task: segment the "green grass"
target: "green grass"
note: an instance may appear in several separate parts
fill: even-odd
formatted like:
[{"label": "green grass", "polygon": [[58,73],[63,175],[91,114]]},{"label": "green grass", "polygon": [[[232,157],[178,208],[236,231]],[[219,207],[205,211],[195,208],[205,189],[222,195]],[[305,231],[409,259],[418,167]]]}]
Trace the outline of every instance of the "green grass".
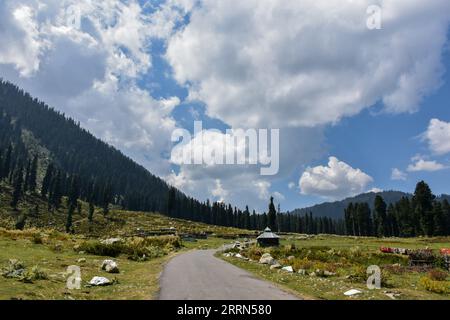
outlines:
[{"label": "green grass", "polygon": [[[428,247],[435,250],[441,248],[450,247],[450,238],[427,238],[405,239],[390,238],[386,239],[345,237],[323,235],[300,240],[295,236],[289,236],[282,240],[280,248],[254,248],[241,252],[254,260],[249,262],[235,258],[226,258],[221,255],[223,259],[260,277],[292,290],[303,297],[315,299],[361,299],[365,300],[376,299],[392,299],[385,294],[392,293],[399,294],[398,299],[450,299],[450,294],[440,294],[427,291],[421,279],[428,277],[427,271],[407,268],[407,257],[389,254],[383,254],[379,252],[379,246],[389,246],[416,249]],[[272,270],[266,265],[262,265],[256,262],[258,255],[264,252],[270,252],[283,266],[292,265],[296,269],[305,268],[310,273],[317,269],[336,272],[336,276],[322,277],[287,273],[277,270]],[[366,270],[368,266],[376,263],[382,270],[382,288],[378,290],[369,290],[366,285]],[[357,289],[363,292],[360,296],[347,297],[342,293],[351,289]],[[439,281],[436,285],[450,289],[450,281]],[[288,261],[287,256],[295,256],[294,260]],[[402,266],[392,268],[396,262]]]},{"label": "green grass", "polygon": [[[70,243],[64,243],[64,248],[59,252],[53,251],[50,246],[34,244],[29,240],[23,239],[13,240],[2,238],[0,242],[0,266],[5,266],[10,258],[22,260],[28,268],[37,265],[48,274],[49,280],[38,280],[31,284],[19,282],[15,279],[7,279],[0,276],[0,299],[43,299],[47,300],[76,299],[111,299],[115,300],[128,299],[153,299],[158,291],[158,278],[164,262],[168,260],[170,256],[164,257],[141,263],[131,261],[122,256],[115,259],[119,265],[121,273],[116,275],[112,275],[100,270],[101,263],[105,257],[78,254],[70,248]],[[81,290],[67,290],[66,285],[66,277],[65,273],[69,265],[77,265],[81,267],[83,281]],[[93,276],[104,276],[110,279],[116,278],[119,283],[106,287],[85,287]],[[81,258],[85,258],[87,262],[83,263],[76,262]]]},{"label": "green grass", "polygon": [[[80,254],[73,250],[75,246],[81,244],[85,241],[84,237],[66,235],[55,231],[45,238],[43,244],[35,244],[33,239],[36,232],[44,232],[39,230],[9,231],[2,229],[0,233],[0,268],[7,266],[9,259],[16,259],[22,261],[28,269],[38,265],[48,276],[48,280],[38,280],[31,283],[20,282],[16,279],[8,279],[0,276],[0,300],[18,299],[45,300],[61,300],[65,299],[88,300],[147,300],[156,298],[159,290],[159,277],[166,262],[175,255],[193,249],[202,249],[218,247],[228,241],[220,238],[212,238],[195,242],[185,242],[183,248],[171,251],[168,255],[142,262],[130,261],[124,253],[113,259],[119,263],[120,274],[108,274],[100,268],[103,260],[111,258],[86,253]],[[65,273],[69,265],[76,265],[82,268],[82,290],[70,290],[66,288],[67,275]],[[111,280],[116,279],[117,283],[111,286],[103,287],[85,287],[94,276],[104,276]],[[83,258],[87,261],[82,263],[77,261]]]},{"label": "green grass", "polygon": [[[17,259],[24,262],[29,271],[36,265],[48,275],[48,280],[38,280],[33,283],[26,283],[0,276],[0,300],[9,299],[90,299],[94,300],[107,299],[155,299],[159,289],[159,277],[165,263],[176,254],[193,249],[206,249],[217,248],[231,241],[224,238],[236,238],[243,234],[252,236],[253,232],[232,228],[208,225],[196,222],[170,218],[157,213],[131,212],[113,208],[105,215],[97,208],[94,215],[94,220],[91,224],[87,219],[88,204],[81,202],[81,212],[76,211],[73,216],[74,234],[69,235],[64,233],[67,214],[66,198],[62,200],[61,209],[48,211],[46,200],[37,195],[26,194],[19,204],[17,211],[10,207],[12,188],[4,183],[0,183],[0,268],[7,266],[9,259]],[[105,253],[110,249],[100,245],[98,240],[113,237],[120,237],[127,243],[114,252],[119,255],[114,258],[119,264],[120,274],[112,275],[100,270],[102,260],[109,258],[96,254]],[[177,242],[168,243],[164,237],[145,236],[145,234],[165,234],[169,230],[182,234],[209,233],[208,239],[194,242],[181,241],[181,249]],[[81,290],[67,290],[65,270],[71,265],[81,266],[83,284]],[[93,276],[105,276],[111,280],[115,277],[118,281],[114,285],[106,287],[86,287]],[[14,230],[17,219],[21,215],[27,215],[24,231]],[[140,259],[144,253],[149,260],[141,262],[128,259],[130,257]],[[36,206],[40,207],[38,216],[29,215]],[[77,251],[84,251],[83,255],[74,250],[75,246],[81,247]],[[85,257],[86,263],[76,262]]]}]

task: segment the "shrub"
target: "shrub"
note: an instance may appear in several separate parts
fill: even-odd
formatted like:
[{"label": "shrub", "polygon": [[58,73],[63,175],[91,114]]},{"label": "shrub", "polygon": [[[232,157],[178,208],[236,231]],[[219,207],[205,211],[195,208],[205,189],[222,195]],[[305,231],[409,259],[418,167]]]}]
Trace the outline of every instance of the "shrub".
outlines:
[{"label": "shrub", "polygon": [[450,291],[447,283],[445,283],[441,281],[435,281],[427,277],[422,277],[419,282],[421,286],[423,286],[426,290],[434,293],[441,294],[449,293]]},{"label": "shrub", "polygon": [[428,276],[431,280],[438,281],[444,281],[447,279],[448,275],[448,273],[438,269],[433,269],[428,272]]},{"label": "shrub", "polygon": [[314,262],[311,261],[307,258],[303,258],[301,259],[294,259],[292,263],[293,268],[298,271],[298,270],[302,269],[307,270],[312,269],[314,265]]},{"label": "shrub", "polygon": [[48,275],[41,269],[37,266],[33,266],[31,270],[26,271],[23,275],[23,276],[20,280],[20,281],[28,283],[32,283],[33,281],[42,280],[46,280],[48,279]]},{"label": "shrub", "polygon": [[23,275],[25,271],[25,264],[21,261],[14,259],[10,259],[7,266],[3,267],[1,271],[2,275],[6,278],[21,278]]},{"label": "shrub", "polygon": [[128,239],[124,242],[123,241],[110,244],[103,243],[99,241],[88,241],[84,242],[79,246],[77,247],[77,251],[83,251],[87,253],[102,256],[116,257],[122,254],[126,254],[131,259],[135,261],[147,261],[145,260],[161,257],[176,249],[181,247],[181,241],[179,237],[171,236],[160,236],[158,237],[152,237],[144,238],[136,237]]},{"label": "shrub", "polygon": [[98,241],[87,241],[85,242],[84,242],[78,247],[78,251],[83,251],[89,254],[91,254],[101,256],[117,257],[118,256],[124,251],[124,246],[123,244],[118,242],[111,244],[104,244]]},{"label": "shrub", "polygon": [[133,251],[129,253],[128,259],[135,261],[139,261],[140,262],[165,256],[167,253],[166,251],[159,247],[152,246],[148,246],[146,247],[137,247],[131,250],[133,250]]},{"label": "shrub", "polygon": [[250,259],[254,260],[259,261],[264,252],[261,248],[254,246],[244,251],[244,256],[245,256]]},{"label": "shrub", "polygon": [[32,238],[32,242],[35,244],[42,244],[44,243],[42,235],[40,233],[36,233],[34,234],[33,234]]},{"label": "shrub", "polygon": [[15,259],[11,259],[6,267],[2,268],[2,275],[6,278],[13,278],[26,283],[31,283],[37,280],[47,280],[48,278],[47,274],[37,266],[33,266],[30,270],[26,270],[25,264],[20,261]]},{"label": "shrub", "polygon": [[51,246],[51,250],[54,252],[58,253],[63,251],[63,247],[62,243],[58,242],[59,243],[56,243]]},{"label": "shrub", "polygon": [[17,218],[15,225],[15,228],[18,230],[23,230],[25,226],[27,220],[27,216],[24,214],[20,214]]},{"label": "shrub", "polygon": [[433,251],[429,249],[418,249],[420,250],[415,250],[411,252],[410,251],[409,258],[412,265],[419,264],[425,264],[430,265],[434,264],[436,257],[433,253]]}]

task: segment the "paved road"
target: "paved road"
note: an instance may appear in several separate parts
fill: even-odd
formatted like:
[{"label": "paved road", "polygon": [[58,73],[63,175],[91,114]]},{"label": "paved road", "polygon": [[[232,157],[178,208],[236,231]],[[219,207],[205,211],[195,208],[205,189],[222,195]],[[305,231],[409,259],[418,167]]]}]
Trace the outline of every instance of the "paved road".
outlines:
[{"label": "paved road", "polygon": [[168,263],[165,268],[161,277],[161,283],[160,300],[273,300],[290,300],[299,298],[281,290],[270,283],[257,279],[249,273],[222,260],[214,257],[215,250],[196,250],[177,256]]}]

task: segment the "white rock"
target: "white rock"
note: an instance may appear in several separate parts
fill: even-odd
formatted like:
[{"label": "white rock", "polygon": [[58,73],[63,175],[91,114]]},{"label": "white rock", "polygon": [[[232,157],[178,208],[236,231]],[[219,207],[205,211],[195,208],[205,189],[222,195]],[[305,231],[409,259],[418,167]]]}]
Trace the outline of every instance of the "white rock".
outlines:
[{"label": "white rock", "polygon": [[347,291],[344,293],[344,295],[349,296],[358,295],[356,294],[361,294],[362,292],[356,289],[352,289]]},{"label": "white rock", "polygon": [[298,272],[298,274],[305,275],[307,275],[307,271],[304,269],[299,269]]},{"label": "white rock", "polygon": [[85,263],[86,261],[86,259],[85,258],[81,258],[77,260],[77,263]]},{"label": "white rock", "polygon": [[97,277],[93,277],[89,283],[90,285],[97,286],[106,286],[111,284],[111,281],[108,279],[104,277],[100,277],[96,276]]},{"label": "white rock", "polygon": [[274,264],[270,266],[270,270],[279,269],[282,267],[279,263],[275,263],[277,264]]},{"label": "white rock", "polygon": [[260,264],[266,264],[271,265],[276,263],[276,260],[268,253],[264,253],[266,254],[263,254],[259,261]]},{"label": "white rock", "polygon": [[287,267],[283,267],[282,270],[283,271],[291,273],[295,272],[294,271],[292,267],[293,266],[285,266]]},{"label": "white rock", "polygon": [[120,238],[108,238],[110,239],[106,239],[101,241],[99,241],[103,244],[107,245],[111,245],[116,243],[124,241]]},{"label": "white rock", "polygon": [[115,261],[111,260],[104,260],[102,264],[102,270],[104,270],[109,273],[119,273],[119,270],[118,265]]}]

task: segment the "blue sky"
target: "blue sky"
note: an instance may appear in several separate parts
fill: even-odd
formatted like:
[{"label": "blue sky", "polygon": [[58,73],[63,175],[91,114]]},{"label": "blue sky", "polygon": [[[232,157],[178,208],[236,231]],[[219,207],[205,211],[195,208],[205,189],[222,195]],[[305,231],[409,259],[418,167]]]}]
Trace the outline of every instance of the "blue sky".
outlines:
[{"label": "blue sky", "polygon": [[[426,130],[431,119],[436,118],[446,122],[450,121],[450,74],[446,71],[442,80],[442,86],[435,92],[424,98],[417,112],[396,114],[384,112],[382,103],[378,102],[369,109],[364,110],[355,116],[343,119],[339,123],[327,127],[325,131],[325,139],[326,150],[322,156],[317,158],[308,165],[313,167],[327,162],[329,156],[335,156],[341,160],[369,174],[374,180],[367,189],[396,190],[412,192],[417,182],[423,180],[429,183],[435,194],[450,193],[448,182],[450,177],[450,171],[446,170],[435,172],[421,171],[408,173],[405,180],[393,180],[391,176],[393,167],[406,173],[406,169],[411,162],[411,158],[418,154],[429,155],[426,143],[421,136]],[[189,92],[172,78],[167,76],[172,71],[164,56],[166,49],[164,41],[153,43],[152,49],[154,68],[153,72],[145,77],[140,82],[142,86],[147,86],[149,82],[157,84],[152,90],[156,96],[165,98],[175,95],[185,100]],[[212,119],[205,115],[205,106],[201,103],[184,102],[173,111],[173,115],[179,126],[187,129],[192,132],[194,120],[202,120],[205,128],[219,129],[223,131],[230,127],[218,119]],[[275,182],[272,187],[284,195],[285,199],[279,200],[285,210],[308,206],[328,200],[334,200],[312,195],[301,195],[297,186],[289,189],[289,182],[298,183],[298,179],[302,172],[294,171],[291,175]],[[445,71],[450,69],[450,55],[449,51],[443,51],[443,63]],[[450,159],[448,155],[431,157],[443,164],[450,164]],[[197,115],[191,114],[194,109]]]},{"label": "blue sky", "polygon": [[[372,190],[393,190],[412,191],[417,181],[425,179],[436,194],[449,193],[450,163],[450,74],[449,34],[450,4],[447,0],[381,1],[362,0],[343,4],[340,0],[304,0],[292,2],[248,0],[244,2],[236,0],[86,1],[5,0],[0,5],[0,36],[4,44],[0,49],[0,76],[17,84],[57,109],[80,121],[81,125],[186,193],[202,200],[225,201],[241,207],[247,205],[260,211],[265,210],[269,197],[273,195],[284,211],[341,198]],[[202,120],[206,147],[214,147],[228,128],[280,129],[280,172],[274,176],[260,176],[258,166],[191,166],[180,163],[171,140],[173,131],[181,127],[192,132],[195,120]],[[373,4],[380,5],[381,29],[372,30],[365,25],[369,18],[366,9]],[[80,13],[80,25],[70,25],[73,11]]]}]

